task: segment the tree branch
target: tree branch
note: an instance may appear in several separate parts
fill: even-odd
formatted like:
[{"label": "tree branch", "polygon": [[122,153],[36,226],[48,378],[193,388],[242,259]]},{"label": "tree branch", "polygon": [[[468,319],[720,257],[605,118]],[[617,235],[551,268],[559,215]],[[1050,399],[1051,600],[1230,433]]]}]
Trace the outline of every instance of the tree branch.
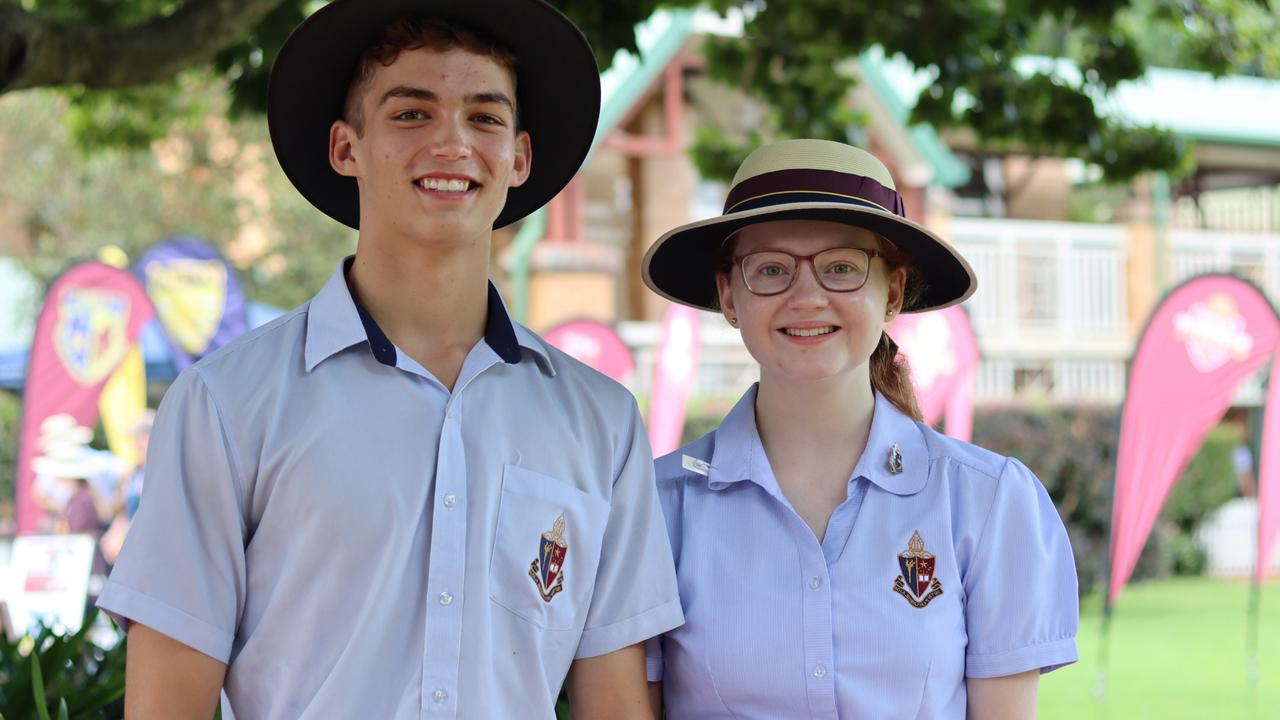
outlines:
[{"label": "tree branch", "polygon": [[11,0],[0,0],[0,93],[33,87],[78,84],[94,88],[120,88],[168,80],[183,70],[209,62],[219,50],[247,34],[283,0],[188,0],[173,14],[130,27],[91,27],[55,22],[29,12]]}]

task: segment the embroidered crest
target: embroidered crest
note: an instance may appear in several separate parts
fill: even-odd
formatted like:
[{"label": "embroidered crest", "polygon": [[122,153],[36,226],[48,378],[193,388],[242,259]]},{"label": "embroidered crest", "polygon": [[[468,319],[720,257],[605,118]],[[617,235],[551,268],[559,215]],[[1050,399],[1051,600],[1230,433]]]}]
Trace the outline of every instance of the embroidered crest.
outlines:
[{"label": "embroidered crest", "polygon": [[909,542],[907,551],[898,555],[898,563],[901,574],[894,580],[893,590],[901,595],[916,608],[923,608],[934,598],[944,593],[940,582],[934,575],[936,556],[925,551],[924,541],[916,530]]},{"label": "embroidered crest", "polygon": [[541,534],[538,555],[531,564],[528,573],[544,602],[550,602],[555,595],[563,590],[564,575],[562,570],[568,547],[564,538],[566,527],[565,515],[561,513],[550,531]]}]

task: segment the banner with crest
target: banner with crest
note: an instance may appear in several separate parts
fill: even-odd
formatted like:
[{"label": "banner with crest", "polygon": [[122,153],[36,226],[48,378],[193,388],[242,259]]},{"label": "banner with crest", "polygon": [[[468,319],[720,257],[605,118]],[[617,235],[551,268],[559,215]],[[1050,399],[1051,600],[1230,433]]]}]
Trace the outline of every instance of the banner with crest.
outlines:
[{"label": "banner with crest", "polygon": [[135,271],[151,299],[172,349],[175,367],[180,372],[200,358],[243,334],[248,327],[245,295],[234,269],[213,246],[195,237],[174,237],[153,246],[136,262]]},{"label": "banner with crest", "polygon": [[1173,485],[1185,469],[1209,430],[1219,422],[1241,384],[1270,360],[1280,341],[1280,318],[1259,288],[1239,277],[1213,274],[1195,277],[1172,290],[1154,312],[1140,340],[1130,366],[1117,459],[1111,537],[1111,568],[1107,602],[1113,604],[1131,575],[1142,548]]},{"label": "banner with crest", "polygon": [[31,349],[25,386],[18,466],[16,470],[16,521],[20,535],[37,531],[40,514],[31,493],[34,476],[31,463],[42,452],[39,441],[43,422],[55,415],[70,415],[80,427],[95,428],[99,417],[99,400],[104,386],[136,347],[142,328],[155,314],[142,286],[131,273],[94,260],[71,267],[50,286],[39,315]]}]

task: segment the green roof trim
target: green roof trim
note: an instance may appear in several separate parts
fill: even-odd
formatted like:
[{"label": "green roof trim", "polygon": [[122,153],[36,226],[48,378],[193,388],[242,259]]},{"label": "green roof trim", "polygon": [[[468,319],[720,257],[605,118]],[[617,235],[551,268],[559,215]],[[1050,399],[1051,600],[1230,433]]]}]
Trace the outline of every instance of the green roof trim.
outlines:
[{"label": "green roof trim", "polygon": [[908,100],[899,91],[901,84],[891,80],[886,72],[882,51],[875,47],[858,58],[857,62],[863,78],[889,114],[906,128],[911,139],[913,146],[933,169],[934,173],[933,183],[945,187],[954,188],[965,184],[970,180],[971,170],[946,145],[932,126],[922,123],[907,127],[917,90]]},{"label": "green roof trim", "polygon": [[670,63],[693,31],[695,11],[689,9],[678,9],[667,11],[657,11],[648,20],[636,26],[636,42],[641,57],[623,50],[616,53],[609,69],[601,75],[602,104],[600,117],[592,147],[593,151],[625,116]]},{"label": "green roof trim", "polygon": [[[1102,115],[1127,124],[1159,127],[1185,138],[1207,143],[1260,147],[1280,147],[1280,81],[1246,76],[1214,76],[1209,73],[1179,69],[1151,67],[1140,79],[1119,83],[1108,95],[1095,97],[1096,106]],[[930,72],[913,68],[901,55],[886,59],[881,48],[875,48],[860,56],[859,65],[887,107],[904,118],[920,93],[931,81]],[[1054,75],[1074,84],[1081,81],[1081,72],[1075,63],[1066,59],[1041,56],[1027,56],[1015,60],[1014,67],[1022,74],[1044,73]]]}]

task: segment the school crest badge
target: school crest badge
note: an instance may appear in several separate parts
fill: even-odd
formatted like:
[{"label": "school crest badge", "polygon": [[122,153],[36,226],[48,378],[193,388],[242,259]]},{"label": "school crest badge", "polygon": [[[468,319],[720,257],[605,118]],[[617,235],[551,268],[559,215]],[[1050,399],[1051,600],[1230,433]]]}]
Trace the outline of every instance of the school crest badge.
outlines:
[{"label": "school crest badge", "polygon": [[78,288],[65,291],[58,300],[54,340],[55,351],[68,373],[82,385],[91,386],[102,380],[116,368],[129,349],[127,335],[130,306],[129,296],[110,290],[91,288]]},{"label": "school crest badge", "polygon": [[224,263],[217,259],[175,258],[150,263],[145,269],[148,292],[164,325],[166,331],[179,347],[188,354],[198,354],[207,350],[217,331],[225,311],[227,296],[227,271]]},{"label": "school crest badge", "polygon": [[930,601],[943,593],[942,585],[934,575],[936,556],[925,551],[924,541],[916,530],[909,541],[907,551],[897,556],[900,574],[895,580],[893,586],[894,591],[901,595],[916,608],[922,608],[928,605]]},{"label": "school crest badge", "polygon": [[564,582],[563,565],[568,548],[565,538],[566,524],[565,515],[561,513],[550,531],[541,534],[537,558],[530,565],[528,573],[544,602],[551,602],[555,595],[562,591]]}]

